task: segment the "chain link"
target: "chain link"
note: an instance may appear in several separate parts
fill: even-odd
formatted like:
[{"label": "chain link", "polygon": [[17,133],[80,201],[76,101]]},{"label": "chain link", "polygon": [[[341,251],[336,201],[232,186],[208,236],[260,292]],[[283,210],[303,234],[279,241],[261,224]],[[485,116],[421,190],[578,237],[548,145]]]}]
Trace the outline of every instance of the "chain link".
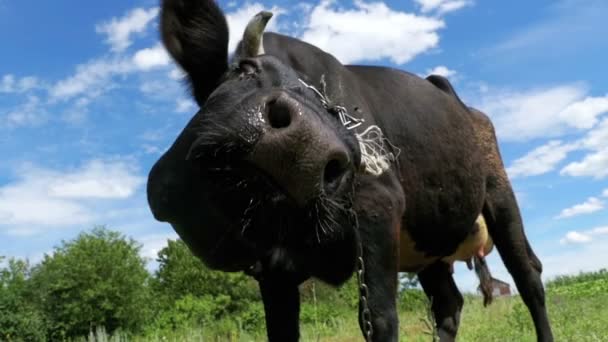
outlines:
[{"label": "chain link", "polygon": [[357,261],[357,270],[356,272],[359,291],[359,295],[361,311],[360,322],[366,342],[371,342],[373,333],[372,317],[370,309],[368,304],[369,292],[367,284],[365,282],[365,267],[363,257],[362,245],[359,242],[359,255]]},{"label": "chain link", "polygon": [[[359,241],[357,261],[357,271],[356,271],[358,286],[361,313],[360,318],[360,323],[364,336],[366,342],[371,342],[373,334],[372,315],[368,304],[369,292],[368,287],[365,281],[365,268],[363,256],[363,250],[361,242]],[[357,118],[349,114],[345,107],[332,104],[327,95],[325,75],[322,75],[320,82],[322,88],[321,92],[313,86],[308,84],[301,79],[298,80],[305,87],[312,90],[318,97],[324,107],[333,114],[337,114],[343,126],[350,130],[358,127],[366,121],[362,118]],[[396,149],[389,141],[390,149]],[[396,160],[398,161],[396,157],[391,157],[391,160]]]}]

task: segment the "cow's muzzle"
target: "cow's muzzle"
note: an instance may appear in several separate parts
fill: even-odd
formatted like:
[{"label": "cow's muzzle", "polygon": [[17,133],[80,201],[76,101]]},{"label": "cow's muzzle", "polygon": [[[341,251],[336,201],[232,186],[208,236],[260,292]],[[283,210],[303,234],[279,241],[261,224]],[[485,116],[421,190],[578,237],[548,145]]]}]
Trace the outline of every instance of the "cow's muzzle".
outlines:
[{"label": "cow's muzzle", "polygon": [[330,196],[340,192],[351,182],[354,172],[353,162],[348,149],[333,127],[319,117],[319,115],[330,115],[325,113],[318,114],[311,108],[303,104],[287,93],[283,92],[278,92],[266,98],[263,113],[265,130],[263,134],[248,157],[248,161],[258,168],[268,176],[294,201],[296,205],[302,207],[321,195]]}]

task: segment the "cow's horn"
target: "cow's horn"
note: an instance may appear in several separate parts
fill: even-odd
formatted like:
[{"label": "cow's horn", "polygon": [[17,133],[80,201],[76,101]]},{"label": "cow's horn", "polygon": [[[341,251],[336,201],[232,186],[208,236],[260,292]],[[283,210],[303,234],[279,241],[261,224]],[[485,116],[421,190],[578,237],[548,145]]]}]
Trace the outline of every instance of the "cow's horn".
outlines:
[{"label": "cow's horn", "polygon": [[261,11],[250,20],[245,29],[241,43],[241,50],[240,57],[253,57],[264,54],[263,41],[263,36],[264,30],[268,22],[273,15],[271,12],[265,11]]}]

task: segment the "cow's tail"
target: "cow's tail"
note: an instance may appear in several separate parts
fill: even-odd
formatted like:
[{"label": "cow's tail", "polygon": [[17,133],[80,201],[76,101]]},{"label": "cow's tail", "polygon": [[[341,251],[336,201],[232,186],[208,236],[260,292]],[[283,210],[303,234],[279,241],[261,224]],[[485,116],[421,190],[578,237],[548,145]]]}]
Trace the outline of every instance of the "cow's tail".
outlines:
[{"label": "cow's tail", "polygon": [[480,282],[479,288],[483,296],[484,300],[484,307],[489,305],[493,301],[492,290],[492,277],[485,258],[477,256],[473,256],[474,262],[474,266],[475,272]]}]

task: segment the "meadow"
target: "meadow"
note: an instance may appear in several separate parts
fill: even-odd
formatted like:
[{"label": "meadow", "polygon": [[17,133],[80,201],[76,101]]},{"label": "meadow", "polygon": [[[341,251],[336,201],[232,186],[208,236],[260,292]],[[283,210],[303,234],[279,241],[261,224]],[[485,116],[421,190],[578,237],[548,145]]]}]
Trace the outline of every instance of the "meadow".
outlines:
[{"label": "meadow", "polygon": [[[153,273],[145,268],[146,261],[139,252],[141,247],[133,240],[103,227],[96,228],[58,246],[39,263],[31,266],[27,260],[9,259],[0,265],[0,341],[88,341],[92,342],[197,341],[265,341],[264,313],[256,281],[240,273],[226,273],[209,270],[193,255],[182,241],[170,241],[157,255],[158,268]],[[556,341],[608,341],[608,271],[604,270],[556,278],[546,283],[547,304]],[[358,298],[356,281],[352,279],[338,290],[314,281],[308,281],[300,286],[302,304],[300,316],[302,341],[348,342],[362,340],[357,321]],[[526,307],[517,295],[498,298],[488,307],[484,308],[480,297],[474,294],[466,294],[458,341],[535,341],[532,322]],[[401,282],[404,286],[398,297],[401,341],[433,341],[435,334],[428,300],[416,284],[415,277],[402,275]]]},{"label": "meadow", "polygon": [[[556,341],[608,341],[608,272],[604,271],[585,273],[575,276],[560,277],[547,283],[547,304]],[[534,330],[528,311],[518,295],[496,298],[492,304],[484,308],[480,296],[467,293],[458,337],[458,341],[536,341]],[[330,304],[316,300],[307,292],[302,309],[302,341],[353,342],[362,340],[357,323],[354,302],[332,300]],[[129,337],[118,334],[112,339],[101,331],[91,335],[90,341],[244,341],[266,341],[261,320],[256,329],[245,329],[240,323],[225,319],[197,327],[190,326],[172,331],[156,331],[143,335]],[[426,302],[419,289],[409,289],[409,295],[403,294],[400,303],[400,341],[433,341],[433,334],[431,320]],[[323,293],[330,290],[316,283]]]}]

